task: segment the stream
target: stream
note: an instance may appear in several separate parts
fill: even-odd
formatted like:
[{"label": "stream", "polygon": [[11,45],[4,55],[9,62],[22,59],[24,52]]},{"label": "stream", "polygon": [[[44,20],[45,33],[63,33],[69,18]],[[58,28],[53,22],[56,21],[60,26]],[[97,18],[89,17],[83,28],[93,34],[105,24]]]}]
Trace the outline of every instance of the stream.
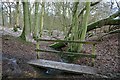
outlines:
[{"label": "stream", "polygon": [[[22,70],[20,68],[18,62],[17,64],[18,61],[14,58],[9,59],[9,58],[6,57],[1,57],[0,60],[2,58],[3,64],[10,67],[6,69],[3,69],[3,73],[6,75],[2,75],[5,77],[12,76],[16,75],[15,76],[17,75],[18,76],[22,74]],[[34,66],[32,66],[37,73],[37,77],[44,77],[48,78],[53,77],[51,78],[58,76],[56,75],[60,75],[62,72],[62,71],[54,69],[48,68],[47,69]],[[31,65],[30,64],[30,66],[31,66]],[[8,74],[5,74],[6,73]]]}]

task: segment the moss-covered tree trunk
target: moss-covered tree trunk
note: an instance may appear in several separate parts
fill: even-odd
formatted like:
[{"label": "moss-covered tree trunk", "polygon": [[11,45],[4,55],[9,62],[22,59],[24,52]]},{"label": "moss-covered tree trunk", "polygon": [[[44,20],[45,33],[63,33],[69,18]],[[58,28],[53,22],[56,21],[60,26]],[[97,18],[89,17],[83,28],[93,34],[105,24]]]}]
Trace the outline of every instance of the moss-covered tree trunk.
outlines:
[{"label": "moss-covered tree trunk", "polygon": [[[70,40],[78,40],[78,6],[79,2],[75,2],[73,5],[73,9],[72,18],[72,25],[73,29],[71,31],[71,35]],[[73,51],[77,51],[77,44],[70,43],[69,46],[70,44],[69,49],[69,50],[75,52]]]},{"label": "moss-covered tree trunk", "polygon": [[39,29],[38,25],[39,25],[38,21],[39,17],[38,10],[39,6],[39,2],[35,2],[35,13],[34,24],[35,28],[34,26],[34,35],[33,33],[34,38],[38,38],[39,34]]},{"label": "moss-covered tree trunk", "polygon": [[[72,18],[72,26],[71,24],[72,27],[70,39],[71,41],[78,40],[78,8],[79,2],[77,1],[78,2],[74,2],[73,5]],[[73,52],[77,52],[78,48],[78,44],[76,43],[69,43],[68,46],[68,51]],[[74,61],[74,57],[71,56],[67,57],[66,55],[66,60],[68,60],[70,62]],[[65,38],[68,39],[68,37]]]},{"label": "moss-covered tree trunk", "polygon": [[[90,11],[90,2],[86,2],[86,11],[84,15],[83,20],[81,31],[80,41],[85,41],[85,39],[87,31],[88,20]],[[79,49],[81,52],[82,48],[82,44],[80,44]]]},{"label": "moss-covered tree trunk", "polygon": [[28,18],[29,20],[28,11],[29,11],[28,4],[27,0],[24,2],[22,2],[23,6],[23,12],[24,20],[24,24],[23,31],[20,37],[24,40],[26,40],[26,35],[28,35],[28,32],[29,28],[28,30],[29,26],[29,22]]},{"label": "moss-covered tree trunk", "polygon": [[[86,2],[86,6],[85,4],[86,8],[84,15],[83,13],[83,18],[82,23],[83,24],[79,25],[78,13],[77,9],[78,11],[78,6],[79,2],[75,2],[73,6],[73,11],[72,22],[72,26],[71,24],[72,28],[71,33],[70,40],[73,40],[84,41],[86,36],[88,21],[88,19],[90,11],[90,2]],[[80,52],[82,49],[82,44],[70,43],[68,46],[68,51],[75,52]],[[69,57],[68,59],[70,62],[76,60],[74,59],[78,59],[76,58],[80,56],[75,56],[73,57]]]},{"label": "moss-covered tree trunk", "polygon": [[29,2],[29,10],[28,15],[29,13],[29,29],[30,27],[29,31],[32,37],[33,37],[34,30],[33,30],[35,26],[34,25],[35,22],[32,21],[33,18],[32,11],[34,9],[35,3],[33,3],[32,7]]},{"label": "moss-covered tree trunk", "polygon": [[41,8],[42,12],[41,10],[40,22],[40,36],[41,38],[42,34],[44,23],[44,16],[45,10],[44,12],[45,8],[45,3],[43,1],[41,7],[42,5],[42,10]]},{"label": "moss-covered tree trunk", "polygon": [[[90,11],[90,2],[86,2],[86,9],[84,14],[83,15],[82,25],[79,25],[78,18],[78,12],[77,11],[79,2],[75,2],[73,5],[73,11],[72,22],[72,26],[71,24],[72,28],[71,33],[70,40],[75,40],[84,41],[85,39],[86,33],[87,31],[88,19]],[[80,52],[82,49],[82,44],[69,44],[69,50],[75,52]]]},{"label": "moss-covered tree trunk", "polygon": [[[39,36],[39,26],[38,28],[39,22],[38,24],[39,20],[38,22],[39,16],[38,12],[39,4],[38,2],[35,2],[35,20],[34,25],[35,23],[34,35],[33,34],[34,38],[38,38]],[[39,49],[39,42],[36,43],[36,48]],[[38,51],[37,53],[37,59],[39,59],[40,58],[39,53]]]},{"label": "moss-covered tree trunk", "polygon": [[[31,9],[32,11],[31,7],[29,10],[28,15],[29,13],[29,21],[30,33],[32,33],[32,26],[31,15]],[[29,6],[30,7],[30,4]]]},{"label": "moss-covered tree trunk", "polygon": [[[42,5],[41,10],[40,23],[40,29],[38,34],[38,38],[40,38],[42,35],[43,28],[44,22],[44,12],[45,4],[46,3],[42,2],[41,7]],[[39,46],[39,42],[36,43],[36,48],[39,49],[40,47]],[[37,58],[40,58],[39,53],[38,51],[37,54]]]}]

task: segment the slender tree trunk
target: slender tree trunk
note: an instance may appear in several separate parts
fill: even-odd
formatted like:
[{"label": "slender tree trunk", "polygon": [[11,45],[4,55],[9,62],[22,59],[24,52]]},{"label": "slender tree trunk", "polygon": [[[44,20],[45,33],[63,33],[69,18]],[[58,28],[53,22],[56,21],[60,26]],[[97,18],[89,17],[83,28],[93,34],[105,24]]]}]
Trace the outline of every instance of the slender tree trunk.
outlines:
[{"label": "slender tree trunk", "polygon": [[[34,10],[34,6],[35,4],[34,2],[32,6],[29,10],[29,19],[30,29],[30,33],[32,33],[32,38],[33,36],[34,30],[33,32],[34,27],[33,26],[34,22],[32,22],[32,16],[31,12],[33,8]],[[29,6],[30,8],[30,5]]]},{"label": "slender tree trunk", "polygon": [[[40,19],[40,30],[37,28],[40,32],[38,33],[38,37],[39,39],[42,35],[43,28],[44,20],[44,10],[45,4],[46,3],[42,2],[41,14]],[[39,49],[40,47],[39,46],[39,42],[36,43],[36,48]],[[37,58],[39,59],[40,58],[39,53],[38,51],[37,53]]]},{"label": "slender tree trunk", "polygon": [[[38,24],[39,16],[38,12],[39,4],[38,2],[35,2],[35,27],[34,31],[35,29],[34,33],[34,37],[37,38],[39,37],[39,28],[38,30],[39,27],[38,26],[39,22]],[[39,46],[39,42],[36,43],[36,48],[39,49],[40,47]],[[39,52],[37,52],[37,59],[41,58],[40,57]]]},{"label": "slender tree trunk", "polygon": [[35,2],[35,16],[34,20],[35,18],[34,26],[35,24],[34,33],[34,37],[37,38],[38,38],[39,34],[38,23],[39,17],[38,10],[39,6],[39,2]]},{"label": "slender tree trunk", "polygon": [[[63,1],[63,7],[62,5],[63,11],[63,20],[62,18],[63,22],[63,29],[65,30],[63,30],[65,34],[67,34],[66,30],[67,32],[67,27],[66,16],[67,12],[66,14],[67,7],[65,7],[65,3]],[[67,4],[66,3],[66,5],[67,5]]]},{"label": "slender tree trunk", "polygon": [[25,29],[26,25],[25,27],[25,21],[26,9],[26,3],[25,2],[21,3],[23,4],[23,13],[24,19],[23,17],[24,25],[23,30],[21,36],[20,37],[24,40],[26,40],[25,30],[26,28]]},{"label": "slender tree trunk", "polygon": [[17,12],[16,19],[16,26],[19,27],[19,2],[16,2],[17,6],[16,7],[16,14]]},{"label": "slender tree trunk", "polygon": [[9,4],[8,8],[9,6],[9,26],[10,28],[12,23],[11,18],[11,6],[9,2],[8,6]]},{"label": "slender tree trunk", "polygon": [[44,13],[45,4],[46,3],[42,2],[42,9],[40,19],[40,36],[41,38],[42,34],[44,23],[44,15],[45,11]]},{"label": "slender tree trunk", "polygon": [[10,28],[12,24],[12,23],[11,19],[12,21],[11,16],[11,6],[10,8],[10,17],[9,15],[10,19]]},{"label": "slender tree trunk", "polygon": [[[31,11],[30,8],[28,13],[29,17],[29,21],[30,33],[32,33],[32,27],[31,29],[32,25],[31,16]],[[30,7],[30,6],[29,5],[29,7]]]},{"label": "slender tree trunk", "polygon": [[11,25],[12,23],[11,19],[12,21],[11,16],[12,18],[11,9],[11,3],[9,1],[8,5],[9,11],[9,27],[13,26]]},{"label": "slender tree trunk", "polygon": [[[84,41],[86,36],[87,28],[88,23],[88,19],[90,11],[90,2],[86,2],[86,14],[85,12],[84,17],[82,27],[82,31],[80,39],[80,41]],[[79,50],[83,49],[82,48],[82,44],[80,44]]]},{"label": "slender tree trunk", "polygon": [[2,4],[2,26],[6,25],[4,23],[4,17],[3,6],[3,2]]},{"label": "slender tree trunk", "polygon": [[19,2],[17,0],[16,5],[16,21],[14,26],[14,30],[15,32],[19,30],[16,29],[19,27]]}]

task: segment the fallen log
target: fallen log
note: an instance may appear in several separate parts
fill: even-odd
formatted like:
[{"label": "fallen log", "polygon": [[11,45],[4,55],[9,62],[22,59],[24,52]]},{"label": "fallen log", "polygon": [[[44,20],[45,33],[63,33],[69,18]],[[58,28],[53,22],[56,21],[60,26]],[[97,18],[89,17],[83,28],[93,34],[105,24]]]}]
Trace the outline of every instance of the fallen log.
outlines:
[{"label": "fallen log", "polygon": [[108,19],[103,19],[95,22],[88,25],[88,27],[87,31],[90,31],[97,28],[101,28],[102,26],[109,25],[119,25],[120,23],[120,19],[112,19],[106,18]]}]

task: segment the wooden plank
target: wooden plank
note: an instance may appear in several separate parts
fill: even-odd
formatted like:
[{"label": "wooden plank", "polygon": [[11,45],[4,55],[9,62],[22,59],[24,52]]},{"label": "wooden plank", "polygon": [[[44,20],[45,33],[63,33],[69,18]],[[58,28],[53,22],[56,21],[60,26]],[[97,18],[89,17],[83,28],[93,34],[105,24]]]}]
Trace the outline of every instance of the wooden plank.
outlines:
[{"label": "wooden plank", "polygon": [[89,44],[97,44],[99,42],[92,41],[94,42],[86,41],[76,41],[64,40],[54,40],[42,39],[34,39],[37,41],[41,41],[54,42],[58,42],[71,43],[76,43]]},{"label": "wooden plank", "polygon": [[74,64],[65,63],[61,62],[52,61],[48,60],[39,59],[37,60],[33,60],[29,62],[28,63],[28,64],[38,66],[38,67],[51,68],[63,71],[67,72],[76,73],[80,73],[91,74],[95,74],[98,72],[92,67],[86,66]]},{"label": "wooden plank", "polygon": [[55,53],[61,54],[64,55],[68,55],[69,56],[70,55],[75,56],[73,55],[77,56],[77,55],[81,57],[83,57],[96,58],[97,56],[98,55],[90,54],[81,53],[69,52],[61,51],[57,51],[53,50],[55,51],[51,50],[45,50],[39,49],[35,49],[35,51],[40,52],[38,51],[42,52]]}]

